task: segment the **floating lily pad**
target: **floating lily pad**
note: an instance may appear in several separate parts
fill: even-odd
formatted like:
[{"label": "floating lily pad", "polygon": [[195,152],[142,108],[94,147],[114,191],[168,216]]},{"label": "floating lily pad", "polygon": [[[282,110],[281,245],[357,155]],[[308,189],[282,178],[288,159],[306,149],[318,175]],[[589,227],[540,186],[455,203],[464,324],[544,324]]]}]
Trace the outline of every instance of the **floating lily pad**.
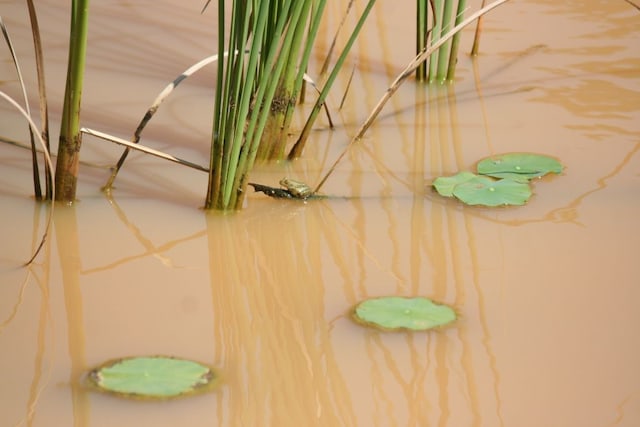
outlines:
[{"label": "floating lily pad", "polygon": [[155,399],[167,399],[205,391],[211,388],[214,383],[215,375],[209,367],[193,361],[161,356],[153,356],[149,357],[137,357],[121,359],[110,361],[91,371],[88,376],[89,383],[101,390],[124,397]]},{"label": "floating lily pad", "polygon": [[456,186],[453,192],[454,195],[463,202],[469,205],[499,206],[508,205],[522,205],[526,203],[532,194],[530,184],[518,182],[508,179],[495,180],[489,177],[482,176],[478,176],[474,178]]},{"label": "floating lily pad", "polygon": [[421,297],[409,298],[393,296],[369,299],[360,303],[355,307],[354,316],[355,320],[366,325],[373,326],[386,330],[408,329],[413,330],[426,330],[453,322],[457,316],[453,309],[445,305],[438,304],[427,298]]},{"label": "floating lily pad", "polygon": [[517,181],[529,180],[534,178],[543,176],[551,172],[560,174],[564,168],[557,159],[545,155],[526,153],[509,153],[495,156],[481,160],[477,165],[477,170],[479,174],[486,175],[498,178],[510,178]]},{"label": "floating lily pad", "polygon": [[457,185],[467,181],[476,177],[477,175],[473,173],[466,171],[462,171],[455,175],[446,177],[439,177],[434,180],[432,184],[433,186],[440,195],[447,197],[453,197],[453,190]]}]

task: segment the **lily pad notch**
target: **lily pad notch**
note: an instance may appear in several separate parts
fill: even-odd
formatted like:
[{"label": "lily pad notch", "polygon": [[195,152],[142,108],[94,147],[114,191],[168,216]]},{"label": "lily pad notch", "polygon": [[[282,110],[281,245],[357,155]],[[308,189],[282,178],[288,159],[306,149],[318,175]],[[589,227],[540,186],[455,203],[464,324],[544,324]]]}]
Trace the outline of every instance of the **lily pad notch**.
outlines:
[{"label": "lily pad notch", "polygon": [[143,356],[111,360],[91,370],[88,374],[86,379],[89,386],[94,389],[121,397],[145,400],[164,400],[207,392],[213,389],[217,384],[218,376],[211,367],[194,361],[166,356]]},{"label": "lily pad notch", "polygon": [[436,191],[441,195],[447,197],[455,197],[464,203],[470,205],[482,205],[491,207],[513,205],[523,205],[528,201],[532,194],[530,182],[535,178],[539,178],[550,173],[560,174],[563,170],[561,163],[555,158],[544,155],[528,153],[507,153],[486,158],[478,162],[477,167],[478,175],[464,170],[453,176],[435,178],[432,184]]},{"label": "lily pad notch", "polygon": [[352,316],[357,323],[387,331],[407,330],[414,331],[423,331],[444,326],[451,323],[457,319],[457,314],[452,308],[446,305],[437,303],[426,297],[408,297],[391,296],[368,299],[363,301],[354,307]]}]

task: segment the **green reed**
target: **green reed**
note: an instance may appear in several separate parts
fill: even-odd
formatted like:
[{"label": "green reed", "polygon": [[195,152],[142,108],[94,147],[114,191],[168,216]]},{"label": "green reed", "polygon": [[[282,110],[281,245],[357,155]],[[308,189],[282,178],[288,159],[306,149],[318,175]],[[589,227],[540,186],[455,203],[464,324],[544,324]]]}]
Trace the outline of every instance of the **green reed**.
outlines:
[{"label": "green reed", "polygon": [[[456,25],[463,21],[466,4],[466,0],[458,0],[455,15],[453,15],[455,0],[417,0],[416,33],[416,53],[418,54],[437,42]],[[452,81],[455,76],[455,70],[459,45],[460,33],[456,33],[452,40],[445,43],[426,60],[416,71],[416,77],[419,81],[438,82]],[[429,29],[429,9],[431,9],[431,26]]]},{"label": "green reed", "polygon": [[75,200],[79,165],[79,159],[81,144],[80,121],[80,109],[84,76],[85,60],[87,44],[88,16],[89,0],[72,0],[70,38],[67,75],[57,159],[55,179],[55,200],[71,203]]},{"label": "green reed", "polygon": [[[429,0],[417,0],[416,13],[416,55],[418,54],[427,47],[429,34],[428,22],[429,12]],[[416,77],[419,81],[423,81],[427,79],[427,62],[422,62],[416,70]]]},{"label": "green reed", "polygon": [[[291,120],[292,110],[299,93],[326,0],[233,1],[229,29],[225,22],[225,0],[219,0],[218,7],[219,52],[227,52],[227,58],[221,55],[218,64],[209,181],[205,207],[225,210],[241,208],[246,187],[246,178],[258,156],[268,159],[282,158],[286,142],[286,127]],[[229,35],[229,42],[225,45],[225,34]]]},{"label": "green reed", "polygon": [[[461,33],[457,32],[452,38],[451,47],[448,66],[447,71],[446,80],[452,81],[455,77],[455,72],[460,41]],[[456,12],[455,21],[454,25],[457,26],[463,21],[464,17],[464,11],[466,7],[466,0],[459,0]]]}]

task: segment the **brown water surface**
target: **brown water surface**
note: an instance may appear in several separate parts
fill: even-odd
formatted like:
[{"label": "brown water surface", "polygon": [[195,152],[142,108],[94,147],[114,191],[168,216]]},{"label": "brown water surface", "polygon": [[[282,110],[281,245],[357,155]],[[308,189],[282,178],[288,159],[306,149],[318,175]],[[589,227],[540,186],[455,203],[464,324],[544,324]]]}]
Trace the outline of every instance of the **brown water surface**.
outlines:
[{"label": "brown water surface", "polygon": [[[111,199],[100,192],[109,170],[83,163],[77,205],[56,208],[52,233],[34,266],[22,267],[42,232],[47,209],[33,202],[28,151],[0,143],[0,237],[0,425],[15,426],[640,426],[640,262],[640,13],[624,1],[524,0],[504,5],[486,19],[480,58],[460,57],[456,85],[427,86],[408,81],[391,101],[361,144],[353,148],[323,189],[333,198],[305,203],[279,201],[251,193],[242,212],[229,216],[200,211],[206,189],[206,175],[136,153],[129,158]],[[159,1],[93,3],[82,124],[128,139],[148,105],[167,82],[215,48],[215,7],[199,16],[202,1]],[[339,127],[330,132],[321,118],[304,159],[291,164],[261,166],[251,180],[273,185],[285,174],[315,184],[413,52],[412,8],[379,1],[329,102]],[[165,354],[195,359],[217,367],[223,384],[215,393],[162,403],[127,401],[87,391],[81,384],[85,371],[107,359],[144,354]],[[433,194],[428,184],[436,176],[472,169],[476,161],[491,154],[520,151],[546,153],[562,160],[565,174],[535,183],[535,195],[526,207],[507,209],[468,208]],[[142,138],[145,144],[206,165],[212,101],[213,67],[189,79],[162,107]],[[431,333],[387,333],[364,329],[350,321],[349,310],[363,298],[388,295],[425,295],[454,306],[461,316],[455,326]],[[44,38],[53,122],[59,115],[66,63],[67,9],[52,0],[37,2]],[[2,0],[0,12],[13,37],[37,112],[28,19],[23,3]],[[82,159],[105,167],[114,163],[121,149],[85,136]],[[345,2],[330,2],[311,75],[324,58]],[[26,127],[6,103],[0,104],[0,136],[26,141]],[[20,93],[5,49],[0,66],[0,89],[18,97]],[[343,110],[337,110],[352,67],[357,67]],[[463,52],[468,52],[473,31],[465,32]]]}]

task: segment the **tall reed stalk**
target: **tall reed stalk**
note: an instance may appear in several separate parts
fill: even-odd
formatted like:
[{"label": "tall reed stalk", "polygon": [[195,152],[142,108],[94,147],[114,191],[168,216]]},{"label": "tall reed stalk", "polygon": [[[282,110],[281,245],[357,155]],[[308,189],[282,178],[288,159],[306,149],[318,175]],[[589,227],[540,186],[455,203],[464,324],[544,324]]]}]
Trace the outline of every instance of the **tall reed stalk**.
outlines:
[{"label": "tall reed stalk", "polygon": [[[466,0],[457,0],[457,6],[453,15],[455,0],[417,0],[416,35],[416,50],[417,54],[425,50],[431,45],[436,43],[456,25],[463,21],[466,4]],[[416,78],[420,81],[425,81],[442,83],[446,81],[450,81],[454,78],[460,39],[461,34],[457,33],[452,40],[445,43],[422,64],[416,69]],[[432,10],[432,21],[431,28],[429,28],[429,5]],[[429,35],[431,39],[429,44]]]},{"label": "tall reed stalk", "polygon": [[75,201],[81,143],[80,123],[79,119],[84,76],[85,61],[87,40],[89,0],[72,0],[71,15],[70,37],[66,85],[56,167],[55,182],[55,196],[56,200],[70,203]]},{"label": "tall reed stalk", "polygon": [[[435,76],[431,75],[430,78],[431,81],[436,80],[440,82],[444,81],[446,79],[448,64],[449,66],[449,57],[450,41],[447,41],[442,45],[438,51],[438,55],[437,72]],[[443,0],[441,15],[440,38],[442,38],[451,28],[451,19],[454,0]]]},{"label": "tall reed stalk", "polygon": [[[433,20],[431,32],[431,45],[436,44],[440,38],[442,26],[442,18],[443,0],[431,0],[431,4],[433,8]],[[437,63],[440,52],[439,50],[433,53],[428,59],[428,81],[433,82],[437,73]]]},{"label": "tall reed stalk", "polygon": [[[306,2],[306,7],[302,14],[305,19],[291,24],[293,36],[285,66],[286,67],[280,79],[271,107],[267,123],[258,152],[258,158],[271,160],[282,159],[285,154],[288,130],[291,123],[296,102],[302,87],[303,79],[311,53],[322,15],[318,10],[324,8],[326,0],[319,2]],[[303,47],[303,43],[307,34],[312,36],[306,38],[306,42]],[[307,15],[311,19],[307,27]]]},{"label": "tall reed stalk", "polygon": [[[428,23],[429,9],[429,0],[417,0],[416,11],[416,56],[427,47],[429,35]],[[425,81],[427,78],[427,61],[420,64],[416,70],[416,77],[418,81]]]},{"label": "tall reed stalk", "polygon": [[[459,47],[460,42],[461,32],[456,32],[452,39],[447,73],[446,80],[452,81],[455,77],[455,71],[457,62],[457,58]],[[458,26],[463,20],[464,16],[464,11],[466,7],[466,0],[458,0],[458,5],[456,13],[455,22],[454,26]],[[479,20],[483,18],[480,16]]]}]

